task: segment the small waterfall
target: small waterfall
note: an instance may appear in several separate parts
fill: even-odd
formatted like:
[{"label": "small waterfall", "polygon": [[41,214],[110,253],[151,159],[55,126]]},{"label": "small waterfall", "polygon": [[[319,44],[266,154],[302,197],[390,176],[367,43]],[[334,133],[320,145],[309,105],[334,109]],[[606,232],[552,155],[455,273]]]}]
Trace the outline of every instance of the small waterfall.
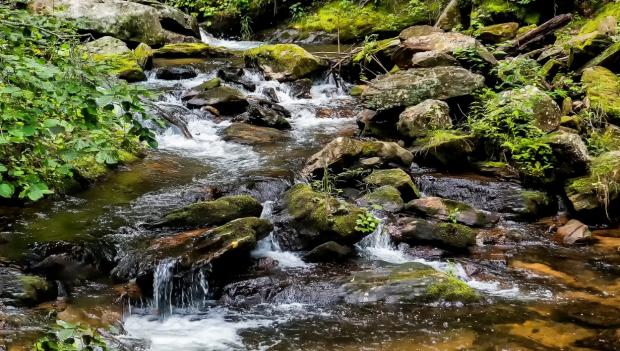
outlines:
[{"label": "small waterfall", "polygon": [[154,272],[152,310],[160,317],[165,318],[171,315],[175,310],[180,309],[198,310],[206,304],[209,292],[208,275],[208,271],[210,267],[205,267],[199,268],[194,271],[178,276],[176,275],[177,261],[173,259],[165,259],[159,263]]},{"label": "small waterfall", "polygon": [[[252,252],[252,256],[256,258],[261,258],[268,257],[277,261],[280,267],[291,268],[301,268],[309,266],[305,262],[294,253],[292,252],[282,250],[273,231],[269,235],[258,242],[256,249]],[[263,210],[261,214],[261,219],[271,220],[273,211],[274,201],[266,201],[263,205]]]},{"label": "small waterfall", "polygon": [[389,235],[384,229],[383,222],[380,222],[375,231],[361,240],[356,246],[363,255],[370,259],[374,259],[396,264],[414,261],[413,258],[409,257],[405,252],[396,248]]},{"label": "small waterfall", "polygon": [[212,35],[201,28],[200,31],[201,41],[207,44],[221,47],[234,50],[244,50],[249,49],[260,46],[264,42],[256,41],[239,41],[220,39],[216,38]]},{"label": "small waterfall", "polygon": [[171,315],[173,308],[173,303],[172,299],[173,295],[174,285],[173,279],[174,275],[174,271],[177,261],[172,259],[166,259],[159,263],[154,272],[153,289],[153,308],[159,316]]}]

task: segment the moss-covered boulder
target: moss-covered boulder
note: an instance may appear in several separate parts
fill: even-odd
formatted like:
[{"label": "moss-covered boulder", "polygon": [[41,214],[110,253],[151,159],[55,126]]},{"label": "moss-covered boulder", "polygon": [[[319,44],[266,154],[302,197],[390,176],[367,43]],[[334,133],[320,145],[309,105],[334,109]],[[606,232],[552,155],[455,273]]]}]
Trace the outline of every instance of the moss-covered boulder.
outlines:
[{"label": "moss-covered boulder", "polygon": [[261,204],[254,198],[248,195],[235,195],[223,197],[212,201],[206,201],[194,203],[180,209],[171,212],[167,214],[159,221],[153,224],[154,227],[202,227],[222,224],[237,218],[244,217],[260,216],[262,209]]},{"label": "moss-covered boulder", "polygon": [[510,22],[506,23],[501,23],[483,27],[477,30],[477,38],[486,43],[500,43],[507,40],[515,38],[517,34],[519,28],[519,24],[515,22]]},{"label": "moss-covered boulder", "polygon": [[396,224],[389,228],[390,234],[396,242],[404,242],[412,244],[417,244],[428,241],[435,242],[451,247],[459,249],[467,248],[476,244],[476,239],[477,231],[467,226],[461,224],[449,222],[434,222],[418,218],[402,217],[397,220]]},{"label": "moss-covered boulder", "polygon": [[407,150],[403,148],[396,143],[390,142],[366,141],[343,137],[339,137],[330,142],[321,150],[310,157],[307,161],[302,173],[306,175],[322,172],[324,168],[331,168],[337,171],[346,168],[355,168],[359,166],[363,166],[361,160],[371,158],[378,157],[377,167],[391,162],[399,164],[407,167],[411,165],[414,156]]},{"label": "moss-covered boulder", "polygon": [[579,176],[587,173],[589,167],[590,159],[586,144],[578,134],[560,130],[551,134],[547,137],[554,156],[554,173],[556,178],[563,179]]},{"label": "moss-covered boulder", "polygon": [[119,39],[108,36],[105,36],[96,40],[83,44],[82,47],[87,53],[91,54],[94,60],[106,63],[110,68],[110,73],[122,79],[132,82],[145,80],[146,76],[143,70],[144,66],[140,65],[145,58],[145,54],[143,50],[139,51],[133,51],[127,47],[125,43]]},{"label": "moss-covered boulder", "polygon": [[419,164],[447,169],[456,169],[468,166],[472,155],[476,149],[476,138],[472,135],[449,130],[436,130],[430,132],[423,138],[417,139],[410,150],[413,154],[415,162]]},{"label": "moss-covered boulder", "polygon": [[586,21],[580,30],[580,34],[590,33],[596,31],[602,30],[601,25],[609,19],[610,16],[616,19],[616,21],[620,21],[620,3],[615,1],[611,1],[604,6],[596,13],[594,17]]},{"label": "moss-covered boulder", "polygon": [[473,302],[479,299],[477,292],[453,274],[442,273],[422,263],[412,262],[396,265],[390,265],[384,264],[367,271],[354,272],[343,286],[345,302],[353,303],[408,303],[449,302]]},{"label": "moss-covered boulder", "polygon": [[366,36],[373,33],[390,32],[398,31],[412,25],[433,23],[440,12],[442,6],[447,0],[428,2],[417,1],[412,3],[406,0],[397,0],[388,3],[384,1],[369,3],[362,6],[354,2],[344,1],[330,1],[321,6],[316,12],[303,17],[292,24],[293,28],[303,33],[322,32],[333,34],[339,34],[341,41],[350,41],[356,39],[362,39]]},{"label": "moss-covered boulder", "polygon": [[620,73],[620,42],[615,42],[617,43],[612,44],[599,55],[594,58],[584,65],[583,69],[585,69],[597,66],[601,66],[606,68],[616,73]]},{"label": "moss-covered boulder", "polygon": [[347,246],[339,244],[333,241],[329,241],[314,248],[303,256],[304,261],[309,262],[325,262],[342,261],[348,258],[353,252],[351,248]]},{"label": "moss-covered boulder", "polygon": [[486,211],[476,209],[471,206],[461,202],[437,197],[426,197],[413,200],[406,204],[406,208],[412,210],[416,211],[428,217],[434,218],[439,220],[457,222],[468,226],[477,227],[488,227],[492,226],[498,222],[499,216]]},{"label": "moss-covered boulder", "polygon": [[591,107],[597,111],[602,113],[611,120],[618,122],[620,119],[620,78],[609,70],[603,67],[596,66],[591,68],[586,69],[583,73],[581,80],[586,90],[586,95],[590,102]]},{"label": "moss-covered boulder", "polygon": [[324,193],[314,191],[310,185],[304,184],[297,184],[283,194],[283,207],[294,222],[292,226],[297,232],[297,236],[304,248],[310,248],[328,241],[334,241],[341,244],[352,245],[368,234],[358,229],[356,222],[360,216],[367,214],[366,210],[362,209]]},{"label": "moss-covered boulder", "polygon": [[361,94],[361,100],[365,108],[380,111],[400,107],[414,106],[428,99],[444,100],[451,98],[470,95],[474,90],[484,87],[484,77],[460,67],[443,66],[431,68],[415,68],[379,76],[371,81],[368,88]]},{"label": "moss-covered boulder", "polygon": [[535,86],[530,85],[525,87],[502,92],[497,97],[498,101],[491,101],[488,103],[495,103],[499,106],[503,106],[509,110],[518,110],[522,113],[526,114],[534,122],[537,127],[546,132],[550,132],[558,129],[562,115],[560,108],[556,102],[546,93]]},{"label": "moss-covered boulder", "polygon": [[326,67],[326,63],[321,59],[311,54],[299,46],[292,44],[275,44],[273,45],[264,45],[244,51],[243,54],[245,61],[248,66],[256,66],[261,69],[267,78],[280,81],[291,81],[303,78],[312,74]]},{"label": "moss-covered boulder", "polygon": [[611,151],[603,154],[592,159],[589,174],[582,177],[570,179],[565,188],[567,196],[574,210],[586,216],[591,215],[601,217],[607,217],[614,220],[620,219],[620,151]]},{"label": "moss-covered boulder", "polygon": [[364,207],[368,207],[379,210],[393,213],[398,212],[404,208],[404,202],[398,189],[390,185],[384,185],[369,192],[357,200],[357,205]]},{"label": "moss-covered boulder", "polygon": [[394,187],[399,191],[403,200],[408,201],[420,197],[420,193],[409,175],[401,169],[395,168],[396,169],[375,170],[369,175],[363,179],[364,183],[371,187],[379,187],[387,185]]},{"label": "moss-covered boulder", "polygon": [[203,43],[176,43],[166,45],[154,51],[153,56],[155,58],[225,58],[233,55],[233,53],[223,48]]},{"label": "moss-covered boulder", "polygon": [[429,99],[424,101],[417,105],[409,107],[399,115],[399,120],[397,124],[397,129],[400,134],[409,138],[413,138],[425,136],[430,131],[440,129],[449,129],[452,125],[452,121],[450,117],[450,109],[447,103],[442,101]]}]

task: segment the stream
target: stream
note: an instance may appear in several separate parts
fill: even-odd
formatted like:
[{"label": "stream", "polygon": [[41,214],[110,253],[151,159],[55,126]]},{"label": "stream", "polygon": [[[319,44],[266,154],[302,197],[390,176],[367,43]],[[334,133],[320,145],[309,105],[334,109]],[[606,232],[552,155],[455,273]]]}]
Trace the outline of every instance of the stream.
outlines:
[{"label": "stream", "polygon": [[[152,351],[231,350],[565,350],[574,340],[593,339],[584,349],[619,349],[613,338],[603,335],[602,321],[589,315],[595,302],[597,311],[620,307],[620,273],[617,254],[609,250],[617,241],[579,247],[562,247],[549,240],[549,222],[525,223],[504,219],[497,226],[526,238],[515,244],[477,245],[468,253],[451,253],[431,246],[409,247],[393,243],[384,224],[356,245],[356,257],[341,263],[306,263],[300,252],[283,250],[277,230],[258,242],[252,256],[260,267],[240,275],[223,287],[209,286],[207,271],[195,275],[190,290],[179,291],[173,282],[174,261],[159,262],[153,280],[153,299],[110,307],[116,298],[110,278],[97,279],[77,288],[69,304],[86,315],[100,313],[102,308],[112,308],[122,315],[123,343]],[[262,218],[273,219],[273,206],[290,185],[302,181],[299,173],[306,159],[335,137],[358,135],[354,113],[360,109],[347,93],[347,84],[330,76],[315,79],[310,98],[293,98],[289,84],[265,80],[260,73],[246,71],[246,78],[256,85],[255,93],[236,85],[245,95],[263,99],[268,88],[274,90],[280,105],[291,113],[289,138],[269,144],[249,145],[223,140],[221,132],[232,123],[224,119],[210,118],[198,109],[186,116],[192,139],[185,139],[175,126],[157,130],[158,150],[152,151],[141,161],[122,168],[86,191],[17,210],[4,209],[0,257],[17,258],[33,243],[56,240],[88,240],[105,237],[112,240],[122,256],[155,235],[143,225],[173,209],[195,202],[214,189],[227,194],[251,194],[263,204]],[[474,303],[416,303],[393,298],[407,293],[408,287],[397,285],[354,292],[344,286],[367,274],[378,280],[399,270],[427,267],[456,276],[478,292],[482,299]],[[158,101],[161,107],[182,106],[179,93],[214,77],[221,61],[196,63],[199,73],[195,78],[180,80],[158,80],[152,72],[142,86],[162,93]],[[458,199],[486,202],[485,195],[472,190],[456,194],[461,183],[478,181],[468,175],[429,182],[431,171],[413,177],[427,195],[454,193]],[[0,333],[17,345],[39,333],[49,320],[43,307],[37,313],[18,308],[9,313],[28,316],[23,328]],[[217,40],[203,33],[204,42],[236,49],[250,48],[260,43]],[[161,66],[179,64],[174,60],[160,60],[154,64]]]}]

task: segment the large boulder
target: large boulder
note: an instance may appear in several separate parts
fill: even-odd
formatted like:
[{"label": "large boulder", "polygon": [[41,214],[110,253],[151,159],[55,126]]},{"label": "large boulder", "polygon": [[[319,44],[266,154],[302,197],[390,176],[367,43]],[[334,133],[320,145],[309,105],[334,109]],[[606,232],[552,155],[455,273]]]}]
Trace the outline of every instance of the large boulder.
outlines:
[{"label": "large boulder", "polygon": [[306,77],[326,67],[326,63],[322,60],[296,45],[292,44],[275,44],[273,45],[264,45],[244,51],[243,55],[247,65],[252,66],[256,66],[262,70],[267,78],[280,81],[291,81]]},{"label": "large boulder", "polygon": [[558,177],[563,178],[575,177],[587,173],[590,161],[587,147],[584,142],[578,134],[568,132],[561,130],[560,131],[550,134],[548,138],[555,160],[554,174]]},{"label": "large boulder", "polygon": [[322,172],[323,168],[333,168],[340,169],[359,166],[361,160],[375,157],[379,157],[379,165],[394,163],[407,167],[411,165],[414,156],[408,151],[397,144],[392,142],[366,141],[358,140],[350,138],[340,137],[330,142],[321,150],[310,157],[307,161],[302,173],[308,175],[318,172]]},{"label": "large boulder", "polygon": [[449,222],[440,222],[438,223],[418,218],[402,217],[397,220],[395,224],[389,227],[389,233],[396,242],[404,242],[412,244],[417,244],[429,241],[439,243],[453,248],[462,249],[475,245],[476,241],[477,231],[471,228],[461,224]]},{"label": "large boulder", "polygon": [[240,91],[232,87],[223,85],[212,88],[200,90],[201,86],[191,92],[185,94],[183,98],[187,100],[187,106],[191,108],[200,108],[206,106],[210,106],[216,109],[220,113],[226,115],[233,115],[241,113],[245,111],[249,103]]},{"label": "large boulder", "polygon": [[444,221],[451,221],[474,227],[491,227],[499,221],[499,216],[487,211],[476,209],[469,205],[461,202],[437,197],[425,197],[408,202],[405,208],[414,210],[428,217]]},{"label": "large boulder", "polygon": [[586,89],[586,95],[592,108],[604,114],[609,118],[616,121],[620,121],[620,78],[612,72],[604,67],[597,66],[584,70],[581,80]]},{"label": "large boulder", "polygon": [[452,125],[452,121],[450,117],[450,110],[448,104],[442,101],[429,99],[424,101],[417,105],[409,107],[399,116],[399,120],[397,124],[397,129],[400,134],[407,137],[412,138],[420,137],[426,135],[429,131],[439,129],[449,129]]},{"label": "large boulder", "polygon": [[132,82],[145,80],[146,76],[143,69],[146,65],[145,60],[148,61],[151,53],[143,49],[146,44],[142,44],[132,52],[122,40],[109,36],[105,36],[98,39],[83,44],[82,47],[87,53],[91,54],[94,60],[107,63],[110,73],[122,79]]},{"label": "large boulder", "polygon": [[405,41],[410,38],[415,37],[423,36],[438,32],[444,32],[441,28],[436,27],[427,25],[415,25],[417,26],[412,26],[404,29],[400,32],[399,37],[400,41]]},{"label": "large boulder", "polygon": [[86,43],[82,45],[83,49],[90,53],[97,54],[122,54],[127,53],[131,51],[127,45],[122,40],[109,36],[105,36]]},{"label": "large boulder", "polygon": [[360,215],[366,215],[366,210],[362,209],[324,193],[314,191],[310,185],[304,184],[297,184],[283,194],[283,206],[287,213],[293,221],[293,225],[289,223],[284,225],[295,229],[302,248],[310,248],[329,241],[334,241],[340,244],[351,245],[362,239],[367,233],[359,230],[356,223]]},{"label": "large boulder", "polygon": [[400,168],[394,168],[396,169],[375,170],[369,175],[363,179],[363,182],[372,188],[380,187],[388,185],[394,187],[399,191],[401,196],[404,201],[408,201],[420,197],[419,191],[408,174]]},{"label": "large boulder", "polygon": [[586,216],[591,214],[600,218],[609,217],[611,220],[620,218],[620,151],[611,151],[603,154],[592,159],[589,174],[581,177],[568,180],[567,184],[565,188],[567,196],[574,210],[579,214]]},{"label": "large boulder", "polygon": [[235,195],[224,197],[210,201],[203,201],[191,204],[183,208],[171,212],[167,214],[160,220],[152,224],[153,227],[202,227],[222,224],[237,218],[246,217],[260,216],[262,209],[261,204],[254,198],[248,195]]},{"label": "large boulder", "polygon": [[510,110],[518,110],[528,115],[535,123],[537,127],[546,132],[551,132],[559,128],[561,120],[561,111],[558,105],[548,94],[536,87],[531,85],[521,88],[502,92],[498,96],[497,106],[502,106]]},{"label": "large boulder", "polygon": [[516,36],[519,28],[519,24],[515,22],[510,22],[506,23],[501,23],[483,27],[478,30],[478,38],[482,41],[488,43],[499,43],[507,40],[512,39]]},{"label": "large boulder", "polygon": [[400,107],[404,107],[416,105],[428,99],[442,100],[469,95],[476,90],[484,86],[484,77],[460,67],[443,66],[430,68],[416,68],[379,76],[371,81],[368,88],[362,93],[361,98],[364,107],[380,111]]},{"label": "large boulder", "polygon": [[233,123],[222,132],[224,141],[232,141],[240,144],[251,145],[265,145],[287,140],[290,136],[285,132],[275,128],[265,127],[244,123]]}]

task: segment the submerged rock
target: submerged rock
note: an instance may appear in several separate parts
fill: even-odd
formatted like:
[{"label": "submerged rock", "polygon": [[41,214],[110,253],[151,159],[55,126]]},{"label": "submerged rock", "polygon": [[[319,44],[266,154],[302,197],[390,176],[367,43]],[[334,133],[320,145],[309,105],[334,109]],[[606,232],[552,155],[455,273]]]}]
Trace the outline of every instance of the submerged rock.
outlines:
[{"label": "submerged rock", "polygon": [[360,159],[378,157],[378,165],[392,163],[396,163],[407,167],[411,164],[413,157],[411,153],[397,144],[392,142],[366,141],[358,140],[349,138],[339,137],[330,142],[320,151],[311,156],[307,161],[302,173],[308,175],[321,171],[325,168],[334,168],[339,169],[355,167],[356,163],[359,163]]},{"label": "submerged rock", "polygon": [[452,221],[474,227],[489,227],[495,225],[499,220],[499,216],[486,211],[476,209],[464,203],[452,200],[435,197],[425,197],[408,202],[405,208],[412,209],[425,215],[425,216],[435,218],[444,221]]},{"label": "submerged rock", "polygon": [[420,194],[418,189],[413,182],[411,178],[406,172],[398,168],[393,169],[375,170],[369,175],[363,179],[364,183],[371,187],[392,186],[398,190],[403,200],[408,201],[420,197]]},{"label": "submerged rock", "polygon": [[352,252],[351,248],[337,243],[333,241],[330,241],[317,246],[303,256],[304,261],[311,262],[321,262],[340,261],[344,260],[350,256]]},{"label": "submerged rock", "polygon": [[216,200],[199,202],[191,204],[181,209],[176,210],[167,214],[159,221],[151,225],[154,227],[202,227],[222,224],[238,218],[245,217],[260,216],[262,209],[262,205],[253,197],[246,195],[234,195],[220,198]]},{"label": "submerged rock", "polygon": [[327,66],[324,62],[297,45],[291,44],[276,44],[274,45],[264,45],[244,51],[243,55],[246,63],[251,66],[258,66],[264,73],[267,78],[280,81],[289,81],[303,78]]},{"label": "submerged rock", "polygon": [[438,129],[448,129],[452,127],[452,121],[450,117],[450,110],[448,104],[442,101],[428,99],[414,106],[409,107],[399,116],[399,120],[397,124],[397,129],[399,133],[406,137],[413,138],[424,136],[430,131]]},{"label": "submerged rock", "polygon": [[254,145],[260,145],[276,143],[286,140],[291,137],[287,133],[278,129],[253,125],[246,123],[234,123],[223,131],[223,139],[226,141],[233,141],[241,144]]},{"label": "submerged rock", "polygon": [[455,223],[437,223],[422,219],[404,217],[398,219],[396,223],[388,229],[394,241],[414,244],[427,241],[437,242],[451,247],[463,249],[475,245],[476,241],[477,231],[467,226]]},{"label": "submerged rock", "polygon": [[484,77],[473,73],[461,67],[442,66],[430,68],[416,68],[379,76],[371,81],[368,88],[362,93],[361,98],[364,107],[374,110],[387,110],[398,107],[404,107],[416,105],[428,99],[444,100],[451,98],[470,95],[474,90],[484,87]]}]

